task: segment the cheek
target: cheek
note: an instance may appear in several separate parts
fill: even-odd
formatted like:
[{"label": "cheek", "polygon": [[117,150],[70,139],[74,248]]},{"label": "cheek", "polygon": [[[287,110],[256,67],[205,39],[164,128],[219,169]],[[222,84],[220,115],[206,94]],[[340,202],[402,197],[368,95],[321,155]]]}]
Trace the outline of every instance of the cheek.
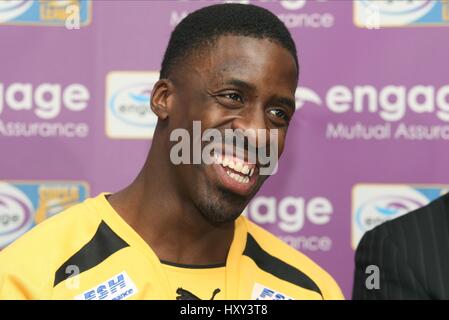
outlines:
[{"label": "cheek", "polygon": [[278,149],[278,154],[279,156],[283,153],[285,145],[286,131],[284,130],[279,130],[278,133],[277,145]]},{"label": "cheek", "polygon": [[195,92],[182,89],[174,95],[172,102],[171,114],[170,115],[174,127],[178,126],[181,127],[187,128],[192,126],[192,121],[197,120],[203,108],[204,103],[198,96]]},{"label": "cheek", "polygon": [[224,120],[228,114],[230,113],[219,106],[213,103],[202,104],[201,110],[198,110],[195,116],[196,119],[201,121],[201,127],[203,132],[210,128],[217,128],[221,126],[227,120]]},{"label": "cheek", "polygon": [[209,102],[205,101],[192,101],[188,104],[183,107],[188,108],[188,112],[184,112],[183,116],[186,120],[191,122],[195,120],[196,121],[201,121],[202,129],[207,128],[212,124],[216,123],[223,116],[220,111],[215,105]]},{"label": "cheek", "polygon": [[187,107],[187,106],[178,103],[174,104],[168,119],[170,132],[175,129],[182,128],[187,129],[187,131],[190,127],[188,121],[187,121],[189,116],[187,112],[185,107]]}]

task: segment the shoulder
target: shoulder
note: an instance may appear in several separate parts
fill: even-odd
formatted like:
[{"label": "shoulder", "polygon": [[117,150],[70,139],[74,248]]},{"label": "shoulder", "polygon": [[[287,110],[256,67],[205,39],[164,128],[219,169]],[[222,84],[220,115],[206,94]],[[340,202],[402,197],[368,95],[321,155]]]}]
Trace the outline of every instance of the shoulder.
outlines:
[{"label": "shoulder", "polygon": [[449,220],[449,192],[424,206],[394,219],[387,221],[367,232],[362,239],[363,242],[373,242],[375,238],[377,243],[386,239],[394,241],[398,246],[409,241],[415,241],[420,240],[424,242],[430,238],[425,235],[432,235],[436,237],[442,236],[447,234],[447,228]]},{"label": "shoulder", "polygon": [[94,230],[98,226],[100,219],[90,208],[88,204],[93,199],[89,199],[81,203],[76,205],[46,220],[34,227],[3,250],[0,254],[0,259],[5,255],[27,254],[32,255],[43,255],[47,252],[53,251],[50,255],[55,255],[53,250],[58,250],[58,247],[65,247],[67,242],[74,245],[78,242],[85,242],[83,238],[84,234],[88,235],[90,230]]},{"label": "shoulder", "polygon": [[10,281],[14,281],[24,285],[32,283],[34,287],[40,287],[43,292],[52,283],[55,271],[71,256],[90,240],[102,219],[90,208],[89,202],[94,200],[90,198],[84,202],[76,205],[44,221],[30,230],[0,252],[0,282]]},{"label": "shoulder", "polygon": [[248,228],[248,233],[246,246],[243,254],[248,256],[254,260],[259,267],[267,269],[267,272],[273,273],[277,273],[302,287],[318,292],[322,295],[324,299],[340,299],[344,298],[338,285],[332,277],[328,273],[312,260],[302,253],[288,245],[266,230],[262,228],[245,218]]},{"label": "shoulder", "polygon": [[[354,289],[353,294],[354,298],[394,299],[407,297],[412,299],[444,296],[444,291],[440,290],[446,278],[444,272],[449,265],[449,261],[445,254],[448,248],[449,238],[448,220],[449,212],[449,194],[445,194],[425,206],[383,223],[364,234],[356,250],[355,259]],[[377,266],[380,271],[380,276],[383,281],[382,290],[366,290],[365,283],[367,276],[368,266]]]}]

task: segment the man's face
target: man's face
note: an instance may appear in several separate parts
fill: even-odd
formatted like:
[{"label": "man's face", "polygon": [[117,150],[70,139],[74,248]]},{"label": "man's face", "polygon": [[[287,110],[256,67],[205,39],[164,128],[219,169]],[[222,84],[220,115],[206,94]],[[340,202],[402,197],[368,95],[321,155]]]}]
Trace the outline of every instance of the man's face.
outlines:
[{"label": "man's face", "polygon": [[[225,143],[223,138],[222,154],[215,154],[216,161],[212,164],[195,164],[175,166],[178,186],[185,192],[207,221],[215,223],[231,222],[237,218],[261,186],[268,176],[260,174],[261,166],[259,162],[249,163],[248,145],[258,152],[263,149],[270,151],[270,144],[276,143],[278,148],[276,158],[280,156],[283,151],[288,126],[295,109],[294,100],[297,83],[297,71],[295,62],[289,51],[271,40],[239,36],[223,36],[218,39],[215,45],[202,51],[199,56],[187,58],[185,65],[179,66],[173,74],[174,92],[171,111],[169,115],[168,126],[170,131],[179,128],[187,129],[192,135],[193,121],[200,121],[202,133],[208,129],[217,129],[224,135],[225,129],[239,129],[243,131],[251,130],[261,133],[266,132],[266,141],[251,139],[244,147],[245,158],[237,157],[236,149],[233,154],[225,154]],[[277,141],[270,141],[269,135],[277,130]],[[203,142],[202,147],[210,143]]]}]

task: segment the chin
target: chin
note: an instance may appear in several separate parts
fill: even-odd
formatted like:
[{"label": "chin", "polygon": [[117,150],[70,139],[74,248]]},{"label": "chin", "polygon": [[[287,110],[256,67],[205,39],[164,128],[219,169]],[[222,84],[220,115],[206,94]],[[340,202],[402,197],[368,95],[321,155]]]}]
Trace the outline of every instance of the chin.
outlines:
[{"label": "chin", "polygon": [[228,214],[207,212],[203,212],[203,216],[210,224],[215,225],[219,225],[228,224],[233,222],[239,217],[241,213],[235,214]]},{"label": "chin", "polygon": [[197,207],[201,213],[201,214],[209,223],[214,224],[223,224],[230,223],[236,220],[242,213],[246,206],[248,201],[244,201],[246,200],[231,194],[233,195],[225,195],[218,197],[212,197],[209,195],[200,198],[202,200],[197,202]]}]

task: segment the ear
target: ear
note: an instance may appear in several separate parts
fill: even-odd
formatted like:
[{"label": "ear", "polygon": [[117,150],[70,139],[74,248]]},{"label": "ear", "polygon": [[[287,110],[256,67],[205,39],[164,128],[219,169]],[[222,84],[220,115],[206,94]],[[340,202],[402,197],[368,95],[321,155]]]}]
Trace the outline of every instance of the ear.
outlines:
[{"label": "ear", "polygon": [[168,118],[171,110],[171,105],[173,96],[174,88],[173,84],[170,80],[166,79],[160,79],[154,86],[152,93],[151,100],[151,109],[157,116],[160,120],[164,120]]}]

